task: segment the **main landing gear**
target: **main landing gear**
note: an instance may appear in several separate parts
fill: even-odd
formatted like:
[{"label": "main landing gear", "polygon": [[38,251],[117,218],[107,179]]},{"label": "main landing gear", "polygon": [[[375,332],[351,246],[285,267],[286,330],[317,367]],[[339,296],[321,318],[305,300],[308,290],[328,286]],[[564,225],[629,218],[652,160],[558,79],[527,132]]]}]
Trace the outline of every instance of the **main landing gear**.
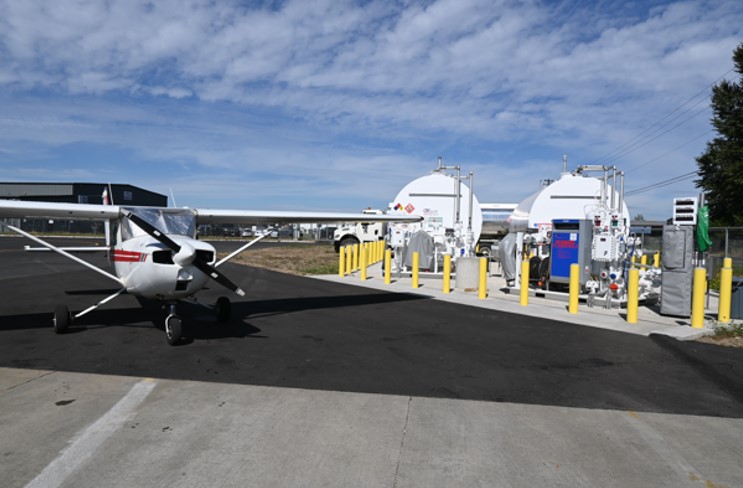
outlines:
[{"label": "main landing gear", "polygon": [[[62,334],[66,332],[74,319],[82,316],[97,308],[122,293],[123,289],[113,295],[77,315],[73,315],[70,311],[67,306],[61,305],[57,306],[54,311],[53,322],[53,326],[55,333]],[[182,340],[183,326],[182,321],[176,312],[177,301],[166,303],[169,313],[165,319],[164,326],[167,342],[171,345],[177,345]],[[216,316],[216,320],[220,323],[225,323],[229,322],[231,315],[231,302],[227,297],[221,296],[212,307],[203,303],[201,305],[212,310]]]},{"label": "main landing gear", "polygon": [[73,319],[72,315],[67,307],[63,305],[60,305],[55,308],[54,313],[53,322],[53,326],[55,333],[60,334],[66,332]]}]

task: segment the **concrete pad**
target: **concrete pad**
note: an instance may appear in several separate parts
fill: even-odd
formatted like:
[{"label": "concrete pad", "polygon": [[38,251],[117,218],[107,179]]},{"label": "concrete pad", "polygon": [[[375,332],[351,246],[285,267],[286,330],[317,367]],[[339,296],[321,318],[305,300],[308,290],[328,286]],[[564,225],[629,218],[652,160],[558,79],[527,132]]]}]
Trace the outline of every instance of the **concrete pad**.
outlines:
[{"label": "concrete pad", "polygon": [[[413,290],[411,277],[405,276],[394,277],[391,284],[385,285],[381,265],[378,263],[369,267],[367,280],[361,281],[357,272],[349,276],[327,275],[313,276],[317,279],[391,292],[419,294],[433,299],[470,306],[502,311],[539,318],[547,318],[558,321],[645,336],[655,333],[660,330],[665,331],[672,337],[685,337],[684,333],[685,327],[689,325],[689,319],[660,315],[655,308],[641,306],[638,311],[638,324],[626,323],[626,309],[606,309],[599,305],[589,307],[583,303],[579,304],[579,314],[569,314],[567,302],[550,298],[538,297],[535,290],[530,291],[529,306],[521,306],[519,293],[506,288],[504,279],[498,275],[489,275],[488,280],[488,293],[486,299],[479,299],[477,292],[470,292],[454,289],[449,293],[443,293],[441,278],[436,276],[420,276],[420,288]],[[713,297],[710,301],[708,313],[716,312],[717,301]],[[711,331],[714,321],[709,319],[704,330]],[[681,329],[676,333],[671,331],[676,328]]]},{"label": "concrete pad", "polygon": [[[46,479],[44,486],[80,487],[85,486],[128,487],[132,486],[309,487],[319,486],[404,487],[500,487],[649,486],[658,487],[743,486],[743,444],[743,419],[552,406],[353,393],[67,373],[53,373],[0,392],[1,459],[0,470],[4,487],[23,487],[72,448],[78,452],[64,477]],[[80,439],[143,381],[154,386],[106,435],[105,440],[87,450]],[[73,396],[75,402],[62,407],[48,401]],[[0,377],[12,376],[18,371],[2,368]]]},{"label": "concrete pad", "polygon": [[682,341],[694,340],[704,336],[713,335],[715,330],[708,328],[694,328],[690,326],[679,326],[677,327],[668,327],[659,329],[651,332],[651,334],[660,335],[664,335]]},{"label": "concrete pad", "polygon": [[743,451],[736,437],[743,433],[743,420],[596,410],[559,407],[413,398],[396,487],[476,487],[576,487],[610,487],[645,486],[662,487],[743,486],[743,471],[738,460]]}]

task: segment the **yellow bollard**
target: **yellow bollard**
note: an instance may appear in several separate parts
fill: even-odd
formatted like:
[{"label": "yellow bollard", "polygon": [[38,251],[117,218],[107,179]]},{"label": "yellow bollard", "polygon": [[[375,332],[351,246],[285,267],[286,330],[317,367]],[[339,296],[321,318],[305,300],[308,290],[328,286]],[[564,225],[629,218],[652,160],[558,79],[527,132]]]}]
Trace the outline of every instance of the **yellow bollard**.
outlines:
[{"label": "yellow bollard", "polygon": [[703,328],[704,324],[704,303],[706,287],[706,268],[699,267],[694,268],[693,281],[692,308],[691,326],[694,328]]},{"label": "yellow bollard", "polygon": [[636,263],[636,256],[633,254],[631,257],[631,261],[632,263]]},{"label": "yellow bollard", "polygon": [[528,306],[529,296],[529,273],[530,271],[529,266],[530,262],[527,260],[523,260],[521,263],[521,274],[520,279],[521,283],[520,296],[520,305],[524,306]]},{"label": "yellow bollard", "polygon": [[418,252],[413,252],[412,275],[412,288],[417,289],[419,286],[419,262],[420,256]]},{"label": "yellow bollard", "polygon": [[576,314],[578,313],[579,292],[580,282],[580,269],[579,264],[575,263],[570,266],[569,295],[569,313]]},{"label": "yellow bollard", "polygon": [[646,265],[647,263],[647,255],[645,254],[644,253],[641,257],[641,263],[642,265]]},{"label": "yellow bollard", "polygon": [[346,276],[351,274],[352,262],[352,245],[351,247],[350,245],[345,247],[346,255],[346,268],[345,272]]},{"label": "yellow bollard", "polygon": [[730,323],[730,321],[732,286],[732,278],[733,274],[732,263],[732,258],[725,258],[723,264],[720,274],[719,305],[718,308],[718,321],[725,324]]},{"label": "yellow bollard", "polygon": [[367,266],[366,262],[367,250],[368,246],[364,245],[360,249],[360,254],[359,258],[360,264],[360,279],[364,282],[367,278]]},{"label": "yellow bollard", "polygon": [[653,266],[657,268],[658,267],[660,266],[660,253],[658,252],[656,252],[653,257]]},{"label": "yellow bollard", "polygon": [[345,275],[345,247],[340,247],[339,250],[339,269],[338,273],[339,277],[344,277]]},{"label": "yellow bollard", "polygon": [[389,285],[391,282],[391,250],[386,250],[385,254],[384,273],[384,283]]},{"label": "yellow bollard", "polygon": [[359,249],[359,245],[358,243],[353,245],[352,252],[352,271],[354,271],[358,270],[358,259]]},{"label": "yellow bollard", "polygon": [[450,283],[451,279],[451,255],[447,254],[444,256],[443,275],[443,280],[442,291],[446,294],[450,293],[451,289]]},{"label": "yellow bollard", "polygon": [[384,247],[384,240],[379,240],[376,246],[375,261],[375,263],[381,261],[381,256],[383,255]]},{"label": "yellow bollard", "polygon": [[627,294],[627,322],[631,324],[636,324],[638,321],[639,295],[639,271],[636,267],[629,270]]},{"label": "yellow bollard", "polygon": [[481,257],[479,261],[479,284],[478,299],[486,299],[487,295],[487,275],[488,257]]}]

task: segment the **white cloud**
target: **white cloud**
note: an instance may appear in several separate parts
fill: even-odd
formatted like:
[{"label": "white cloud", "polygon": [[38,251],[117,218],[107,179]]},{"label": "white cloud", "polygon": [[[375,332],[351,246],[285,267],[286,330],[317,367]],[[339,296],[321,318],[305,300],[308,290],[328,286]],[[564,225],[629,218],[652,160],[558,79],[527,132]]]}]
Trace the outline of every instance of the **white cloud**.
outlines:
[{"label": "white cloud", "polygon": [[[0,151],[15,153],[25,141],[40,140],[52,146],[82,142],[111,145],[154,161],[168,161],[187,169],[240,169],[243,161],[269,161],[275,174],[311,176],[307,166],[319,158],[365,179],[368,175],[351,168],[384,152],[384,161],[429,161],[444,150],[471,154],[465,159],[497,183],[488,187],[510,196],[515,190],[498,175],[506,175],[523,186],[568,151],[583,162],[618,147],[729,69],[731,52],[741,38],[743,13],[735,2],[686,1],[658,3],[647,11],[638,3],[586,5],[484,0],[441,0],[422,2],[290,1],[257,5],[240,2],[113,0],[105,1],[0,0],[0,86],[6,94],[2,102]],[[633,167],[708,130],[705,112],[639,151],[627,155],[616,162]],[[703,140],[678,153],[679,173],[691,170]],[[661,161],[643,168],[650,181],[674,171]],[[45,96],[36,103],[14,102],[33,99],[40,90]],[[497,155],[509,147],[518,154]],[[167,100],[189,104],[178,109]],[[330,176],[317,176],[324,181],[338,183]]]}]

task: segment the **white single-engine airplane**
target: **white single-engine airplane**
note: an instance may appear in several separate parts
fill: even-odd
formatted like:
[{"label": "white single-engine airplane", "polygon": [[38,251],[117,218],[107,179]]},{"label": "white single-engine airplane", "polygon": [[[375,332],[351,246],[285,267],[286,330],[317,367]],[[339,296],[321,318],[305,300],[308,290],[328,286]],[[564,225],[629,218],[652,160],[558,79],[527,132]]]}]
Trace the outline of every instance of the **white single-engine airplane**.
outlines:
[{"label": "white single-engine airplane", "polygon": [[[42,245],[42,249],[56,252],[85,266],[114,281],[121,287],[117,292],[85,310],[73,315],[65,305],[56,306],[52,324],[56,333],[64,333],[73,320],[94,310],[125,292],[148,299],[157,299],[169,307],[169,314],[165,320],[165,331],[168,343],[174,345],[181,341],[182,323],[176,312],[176,305],[180,300],[196,302],[195,295],[212,279],[242,297],[246,294],[216,268],[259,241],[271,232],[252,240],[219,261],[214,246],[196,238],[198,224],[261,224],[394,221],[399,222],[416,222],[422,219],[417,216],[394,216],[344,213],[264,211],[184,208],[132,207],[115,205],[75,204],[4,200],[0,199],[0,218],[43,218],[81,220],[100,220],[106,222],[106,248],[59,248],[15,226],[0,221],[0,225]],[[70,253],[87,250],[108,250],[115,269],[114,275]],[[230,300],[223,296],[212,307],[219,322],[228,322],[230,315]],[[109,229],[112,222],[116,225],[116,243],[112,247]]]}]

